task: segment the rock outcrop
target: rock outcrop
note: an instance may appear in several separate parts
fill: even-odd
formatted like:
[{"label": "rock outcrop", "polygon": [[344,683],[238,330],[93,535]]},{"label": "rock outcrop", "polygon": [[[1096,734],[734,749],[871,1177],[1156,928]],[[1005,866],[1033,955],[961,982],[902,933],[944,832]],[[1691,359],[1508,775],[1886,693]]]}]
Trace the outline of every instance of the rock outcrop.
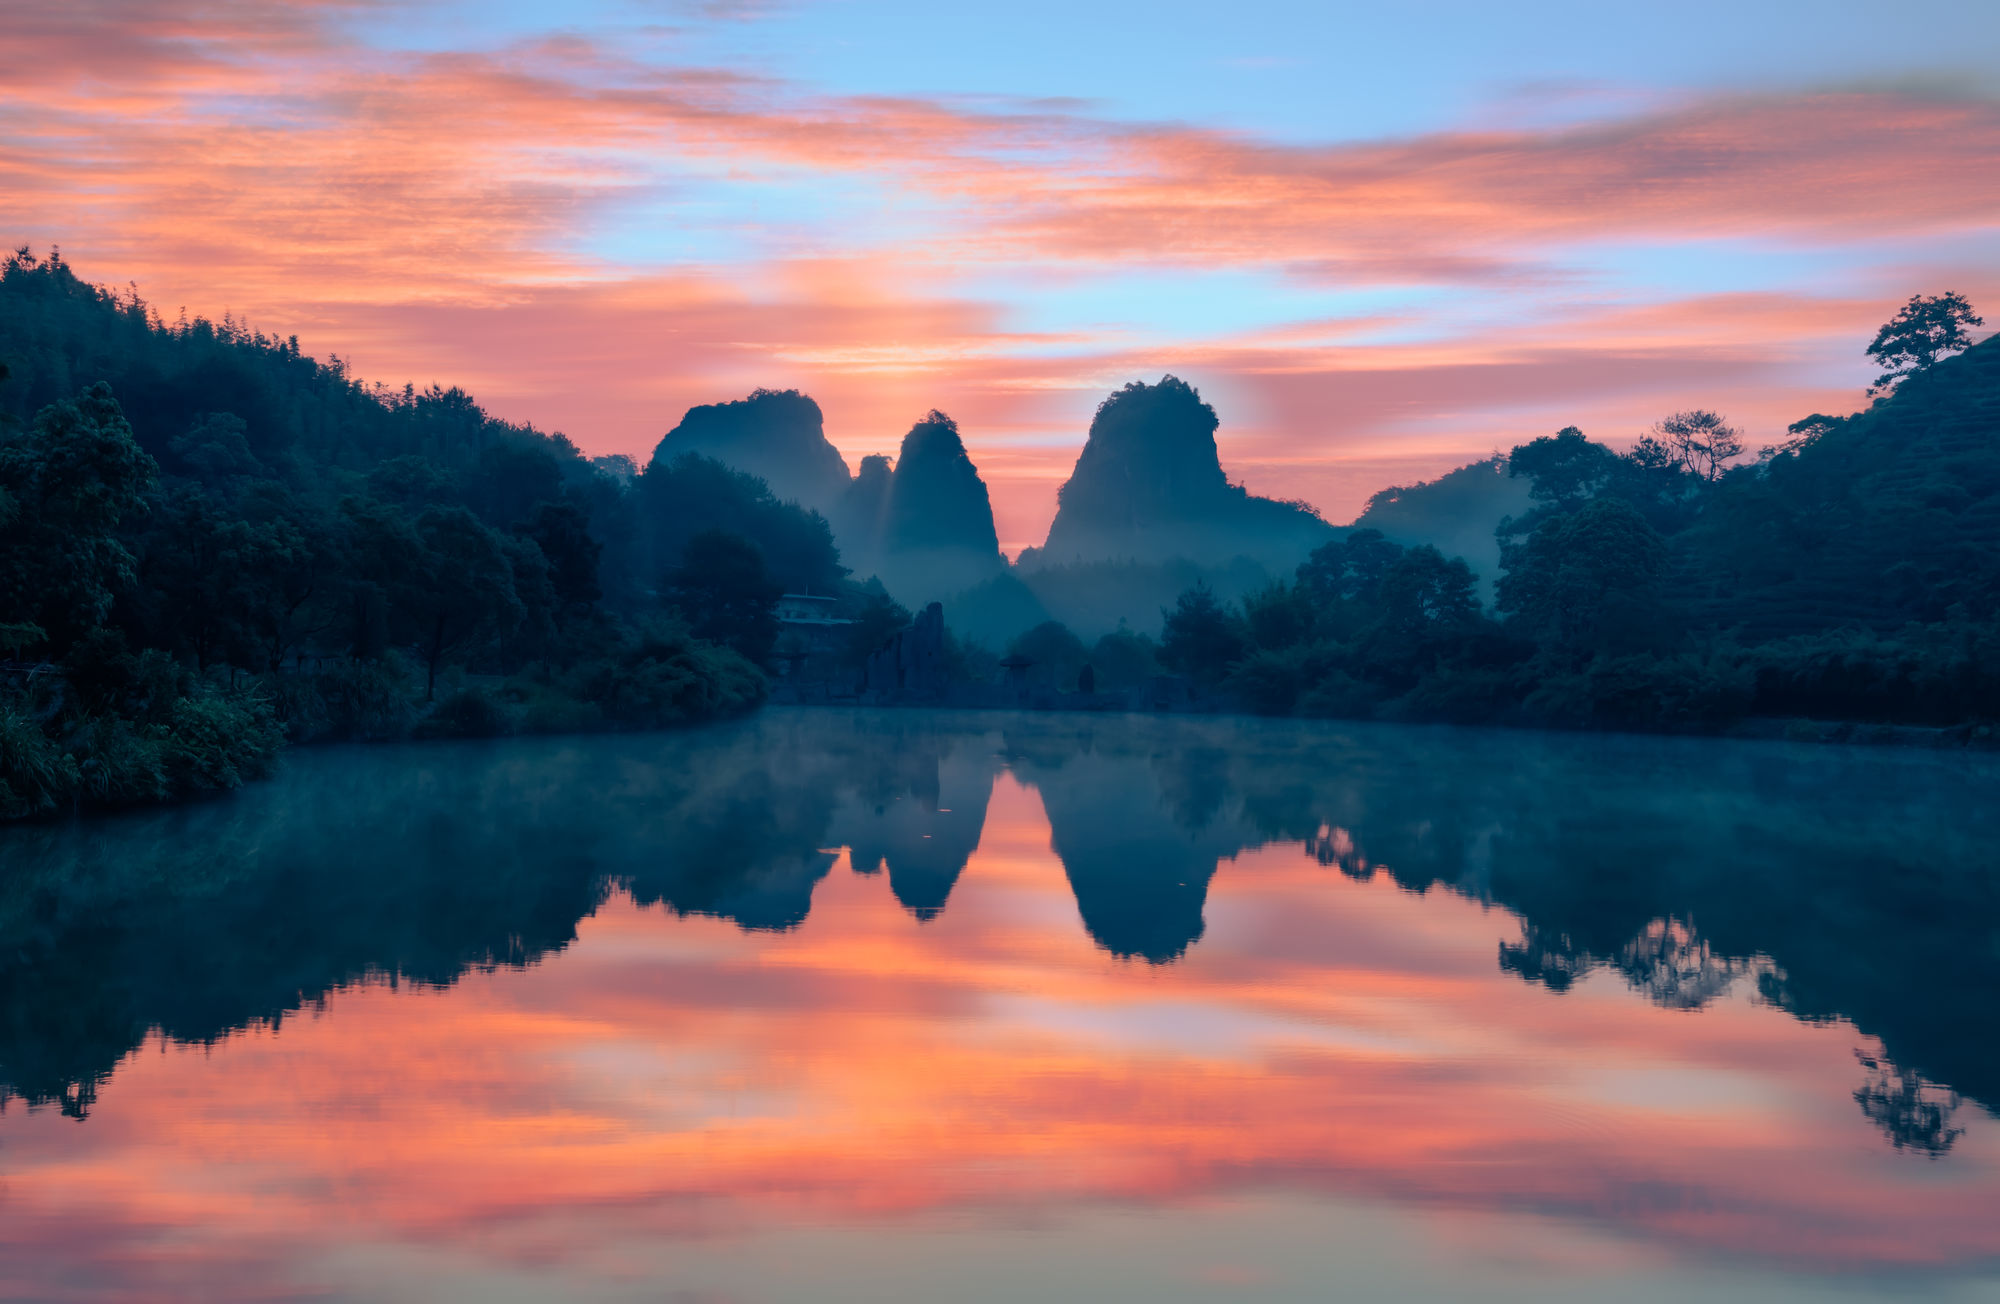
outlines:
[{"label": "rock outcrop", "polygon": [[825,512],[839,503],[851,485],[845,458],[825,437],[822,411],[812,398],[796,390],[777,391],[758,389],[745,399],[691,408],[655,449],[654,460],[663,463],[692,451],[763,478],[776,498]]},{"label": "rock outcrop", "polygon": [[1007,566],[999,551],[988,492],[951,418],[933,409],[905,435],[892,471],[885,457],[864,458],[861,475],[852,483],[835,518],[845,554],[858,574],[875,573],[899,600],[912,606],[956,593],[1002,573]]},{"label": "rock outcrop", "polygon": [[1087,442],[1059,498],[1059,508],[1046,543],[1033,560],[1041,564],[1120,559],[1155,561],[1184,558],[1212,566],[1242,555],[1285,571],[1335,532],[1308,507],[1255,496],[1229,482],[1220,465],[1215,436],[1218,416],[1193,387],[1170,375],[1153,385],[1135,382],[1110,395],[1097,409]]}]

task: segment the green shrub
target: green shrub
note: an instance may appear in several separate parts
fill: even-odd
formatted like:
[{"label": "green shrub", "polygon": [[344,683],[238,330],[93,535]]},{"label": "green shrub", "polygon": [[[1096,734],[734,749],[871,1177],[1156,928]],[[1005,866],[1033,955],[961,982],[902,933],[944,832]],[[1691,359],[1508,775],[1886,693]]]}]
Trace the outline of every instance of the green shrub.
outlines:
[{"label": "green shrub", "polygon": [[172,794],[183,795],[233,790],[245,782],[266,777],[274,770],[285,737],[268,704],[258,696],[240,693],[198,695],[179,698],[173,705],[168,726],[156,734],[161,765]]},{"label": "green shrub", "polygon": [[78,798],[83,805],[113,807],[161,802],[174,794],[158,726],[139,726],[119,716],[90,716],[83,721],[71,746],[78,768]]},{"label": "green shrub", "polygon": [[1254,650],[1234,667],[1226,681],[1226,687],[1253,713],[1265,715],[1288,715],[1294,712],[1309,689],[1334,674],[1346,675],[1333,668],[1334,649],[1324,644],[1297,644],[1277,650]]},{"label": "green shrub", "polygon": [[1299,713],[1308,717],[1346,719],[1368,719],[1374,715],[1379,694],[1375,690],[1341,670],[1335,669],[1327,673],[1300,698],[1298,705]]},{"label": "green shrub", "polygon": [[414,681],[401,659],[393,654],[377,660],[353,659],[314,677],[314,688],[324,706],[325,738],[358,741],[388,741],[408,737],[419,715],[414,696]]},{"label": "green shrub", "polygon": [[516,680],[509,685],[509,696],[517,701],[518,730],[524,734],[550,734],[594,732],[605,728],[605,715],[596,703],[578,699],[550,685]]},{"label": "green shrub", "polygon": [[1751,708],[1754,684],[1750,668],[1725,656],[1685,654],[1661,657],[1642,655],[1615,657],[1597,656],[1580,672],[1545,676],[1522,706],[1529,721],[1563,727],[1658,729],[1710,728],[1741,716]]},{"label": "green shrub", "polygon": [[768,681],[759,669],[733,650],[696,641],[683,630],[669,626],[647,632],[617,658],[600,659],[579,668],[567,681],[575,697],[595,705],[613,728],[646,729],[737,714],[760,705],[768,692]]},{"label": "green shrub", "polygon": [[13,693],[0,700],[0,822],[55,813],[73,800],[80,779],[75,759],[48,736],[22,696]]},{"label": "green shrub", "polygon": [[437,703],[431,711],[415,728],[415,736],[425,738],[490,738],[511,732],[511,719],[504,706],[479,689],[467,687],[451,693]]},{"label": "green shrub", "polygon": [[257,679],[257,689],[269,705],[273,717],[291,742],[310,742],[329,737],[333,731],[333,721],[329,704],[321,689],[319,676],[296,673],[271,673]]},{"label": "green shrub", "polygon": [[76,808],[118,808],[231,789],[271,773],[283,744],[283,734],[267,704],[255,695],[198,690],[183,696],[162,696],[146,704],[146,718],[62,710],[60,695],[47,711],[38,711],[23,692],[0,695],[0,822],[45,816]]},{"label": "green shrub", "polygon": [[1788,639],[1760,647],[1746,657],[1754,679],[1754,707],[1759,714],[1920,724],[1948,724],[2000,716],[2000,630],[1960,624],[1934,628],[1910,627],[1898,637],[1867,633],[1845,632]]},{"label": "green shrub", "polygon": [[1461,724],[1484,724],[1502,720],[1516,708],[1520,697],[1516,676],[1509,671],[1488,668],[1454,670],[1426,675],[1411,690],[1381,708],[1380,715],[1391,720]]}]

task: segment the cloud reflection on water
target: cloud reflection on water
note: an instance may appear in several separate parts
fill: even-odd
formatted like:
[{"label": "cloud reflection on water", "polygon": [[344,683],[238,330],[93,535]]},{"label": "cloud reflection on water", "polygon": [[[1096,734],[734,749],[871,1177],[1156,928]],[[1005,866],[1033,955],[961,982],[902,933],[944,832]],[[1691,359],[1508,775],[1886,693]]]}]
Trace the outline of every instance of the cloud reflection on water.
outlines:
[{"label": "cloud reflection on water", "polygon": [[6,1288],[75,1270],[296,1278],[306,1255],[379,1242],[577,1266],[638,1237],[732,1234],[779,1223],[1124,1202],[1161,1209],[1275,1189],[1422,1210],[1445,1225],[1524,1210],[1690,1262],[1724,1254],[1803,1268],[1966,1270],[1998,1252],[1992,1020],[1995,967],[1989,765],[1964,758],[1688,742],[1180,721],[794,714],[665,738],[303,753],[280,782],[226,803],[89,826],[9,834],[0,931],[0,1088],[44,1107],[4,1116]]}]

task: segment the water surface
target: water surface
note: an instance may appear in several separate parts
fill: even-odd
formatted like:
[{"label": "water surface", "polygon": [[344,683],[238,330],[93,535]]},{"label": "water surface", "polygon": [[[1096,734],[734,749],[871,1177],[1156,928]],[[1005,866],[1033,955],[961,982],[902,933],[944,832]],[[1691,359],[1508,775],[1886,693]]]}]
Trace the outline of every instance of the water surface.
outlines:
[{"label": "water surface", "polygon": [[1979,756],[1696,741],[1174,719],[775,711],[727,728],[647,737],[298,751],[278,780],[214,804],[0,838],[0,1296],[37,1299],[1147,1300],[2000,1299],[1999,769]]}]

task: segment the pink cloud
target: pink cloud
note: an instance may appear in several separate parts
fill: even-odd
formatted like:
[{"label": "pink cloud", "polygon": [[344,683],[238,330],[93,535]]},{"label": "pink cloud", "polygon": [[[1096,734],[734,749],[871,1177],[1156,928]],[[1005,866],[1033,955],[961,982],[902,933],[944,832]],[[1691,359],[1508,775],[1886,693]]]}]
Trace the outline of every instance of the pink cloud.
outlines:
[{"label": "pink cloud", "polygon": [[[103,4],[29,11],[0,75],[0,235],[63,244],[85,274],[139,287],[162,307],[238,315],[347,358],[367,377],[466,384],[498,414],[564,430],[589,450],[643,453],[688,405],[794,383],[817,395],[849,460],[888,448],[918,412],[940,405],[962,421],[1010,542],[1037,541],[1096,399],[1109,386],[1172,369],[1205,385],[1223,409],[1225,461],[1255,489],[1309,497],[1336,520],[1352,514],[1386,473],[1433,473],[1526,432],[1590,417],[1617,439],[1678,405],[1727,406],[1774,428],[1809,408],[1855,401],[1826,381],[1827,359],[1850,357],[1890,305],[1857,300],[1851,288],[1645,303],[1598,302],[1567,261],[1579,242],[1734,237],[1822,241],[1991,230],[2000,204],[2000,107],[1984,100],[1859,93],[1700,102],[1582,127],[1436,135],[1364,146],[1292,147],[1182,126],[1130,128],[1057,103],[998,113],[905,98],[820,96],[728,69],[654,69],[572,36],[492,54],[391,55],[345,43],[328,20],[351,5]],[[1519,306],[1518,321],[1494,335],[1432,323],[1428,343],[1373,343],[1354,323],[1302,323],[1142,350],[1116,338],[1046,338],[1011,328],[1004,307],[955,288],[966,269],[1003,269],[1025,287],[1053,269],[1257,267],[1320,286],[1425,283]],[[767,221],[771,249],[665,273],[637,271],[580,252],[598,222],[657,198],[678,167],[847,180],[932,204],[917,231],[888,240],[864,226],[820,235]]]}]

